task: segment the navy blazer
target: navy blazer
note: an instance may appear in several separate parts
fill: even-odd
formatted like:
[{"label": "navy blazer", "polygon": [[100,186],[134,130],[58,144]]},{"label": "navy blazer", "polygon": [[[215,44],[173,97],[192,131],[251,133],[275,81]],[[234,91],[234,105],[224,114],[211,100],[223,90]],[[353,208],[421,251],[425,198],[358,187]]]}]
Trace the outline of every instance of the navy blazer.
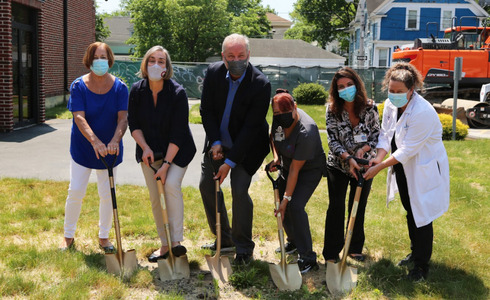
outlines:
[{"label": "navy blazer", "polygon": [[[268,124],[266,120],[266,115],[270,104],[271,86],[269,81],[265,75],[249,63],[244,77],[236,93],[231,111],[228,129],[234,146],[226,153],[226,158],[238,164],[242,164],[246,171],[251,175],[255,173],[262,163],[269,150]],[[220,126],[226,103],[230,82],[226,79],[227,69],[223,61],[209,65],[204,81],[201,99],[200,111],[204,128],[206,133],[206,139],[204,149],[204,153],[208,151],[213,143],[220,139]]]}]

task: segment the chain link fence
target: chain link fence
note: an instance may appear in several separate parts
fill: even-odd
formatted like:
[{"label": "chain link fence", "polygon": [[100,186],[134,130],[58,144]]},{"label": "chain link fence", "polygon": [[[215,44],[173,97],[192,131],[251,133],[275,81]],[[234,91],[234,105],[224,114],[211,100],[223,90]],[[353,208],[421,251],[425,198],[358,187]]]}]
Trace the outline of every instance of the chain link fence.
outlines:
[{"label": "chain link fence", "polygon": [[[282,67],[270,65],[260,65],[255,66],[262,71],[270,80],[273,92],[278,88],[287,88],[290,92],[301,83],[319,83],[328,91],[330,87],[331,80],[338,68],[333,68],[311,67],[305,68],[293,66],[287,67]],[[207,67],[209,63],[187,63],[173,62],[174,74],[174,79],[184,87],[189,98],[200,98],[201,96],[203,82]],[[369,68],[367,69],[355,69],[363,80],[369,97],[378,103],[386,100],[386,92],[381,92],[381,84],[387,68]],[[113,74],[124,79],[129,87],[135,82],[140,79],[136,74],[139,70],[141,61],[122,61],[116,60],[110,71]]]}]

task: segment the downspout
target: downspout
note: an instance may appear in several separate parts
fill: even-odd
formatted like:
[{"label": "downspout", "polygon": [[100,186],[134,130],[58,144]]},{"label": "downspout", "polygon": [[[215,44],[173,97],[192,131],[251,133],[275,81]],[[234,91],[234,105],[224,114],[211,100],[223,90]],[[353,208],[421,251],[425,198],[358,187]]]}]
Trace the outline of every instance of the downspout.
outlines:
[{"label": "downspout", "polygon": [[63,90],[63,100],[65,104],[67,102],[66,97],[68,90],[67,85],[68,87],[68,32],[68,27],[67,29],[68,21],[67,15],[68,13],[68,0],[64,0],[63,3],[63,29],[64,27],[63,34],[63,46],[64,68],[64,78],[63,85],[64,83]]}]

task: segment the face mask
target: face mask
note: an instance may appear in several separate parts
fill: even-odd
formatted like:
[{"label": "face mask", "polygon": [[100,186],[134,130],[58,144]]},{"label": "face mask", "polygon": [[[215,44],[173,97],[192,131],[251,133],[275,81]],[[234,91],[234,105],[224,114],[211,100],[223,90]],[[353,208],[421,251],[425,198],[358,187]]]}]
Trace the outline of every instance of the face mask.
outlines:
[{"label": "face mask", "polygon": [[280,126],[284,128],[290,128],[294,121],[293,115],[292,117],[292,112],[287,112],[289,113],[285,113],[273,116],[274,121]]},{"label": "face mask", "polygon": [[95,59],[94,61],[93,59],[92,65],[90,68],[95,74],[99,76],[103,76],[107,72],[109,68],[107,59]]},{"label": "face mask", "polygon": [[226,61],[227,63],[229,72],[234,76],[242,76],[246,69],[248,65],[248,59],[243,59],[245,60],[231,61]]},{"label": "face mask", "polygon": [[391,103],[395,106],[399,108],[402,107],[407,104],[408,100],[407,95],[407,93],[392,93],[388,92],[388,97]]},{"label": "face mask", "polygon": [[356,87],[357,86],[354,85],[350,86],[338,91],[340,98],[344,99],[345,101],[350,102],[354,101],[354,100],[356,93]]},{"label": "face mask", "polygon": [[148,78],[153,81],[158,81],[162,79],[166,72],[166,68],[161,67],[159,64],[155,63],[154,65],[150,66],[147,68],[148,74]]}]

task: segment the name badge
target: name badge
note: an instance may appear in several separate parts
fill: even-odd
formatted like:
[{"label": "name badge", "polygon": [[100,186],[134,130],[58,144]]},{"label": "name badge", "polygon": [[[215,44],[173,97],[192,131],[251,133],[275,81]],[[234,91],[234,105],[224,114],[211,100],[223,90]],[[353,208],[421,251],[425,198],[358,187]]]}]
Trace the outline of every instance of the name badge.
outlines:
[{"label": "name badge", "polygon": [[358,143],[367,142],[367,136],[364,134],[360,134],[358,135],[354,135],[354,139],[355,143]]},{"label": "name badge", "polygon": [[282,128],[282,126],[278,126],[275,133],[274,138],[274,140],[279,142],[285,140],[285,136],[284,132]]}]

